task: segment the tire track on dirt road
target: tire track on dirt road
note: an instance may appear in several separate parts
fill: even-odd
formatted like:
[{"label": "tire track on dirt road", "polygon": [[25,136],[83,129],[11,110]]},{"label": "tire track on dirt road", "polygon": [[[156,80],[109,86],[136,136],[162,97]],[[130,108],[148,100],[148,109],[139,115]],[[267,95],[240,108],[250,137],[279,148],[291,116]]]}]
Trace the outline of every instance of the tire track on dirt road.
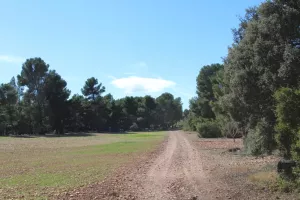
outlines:
[{"label": "tire track on dirt road", "polygon": [[198,151],[191,145],[189,141],[183,133],[179,131],[169,132],[168,140],[163,151],[162,152],[151,165],[149,170],[141,183],[143,190],[139,192],[138,199],[152,199],[156,200],[161,199],[207,199],[205,190],[200,190],[201,186],[203,186],[206,181],[206,177],[203,170],[201,159],[198,154]]}]

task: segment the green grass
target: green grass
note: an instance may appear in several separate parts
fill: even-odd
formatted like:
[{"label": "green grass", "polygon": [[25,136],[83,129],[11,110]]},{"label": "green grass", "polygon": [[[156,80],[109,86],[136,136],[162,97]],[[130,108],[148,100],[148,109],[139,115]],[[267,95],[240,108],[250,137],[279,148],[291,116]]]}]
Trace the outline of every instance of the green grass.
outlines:
[{"label": "green grass", "polygon": [[113,134],[94,134],[93,136],[79,137],[68,137],[48,138],[44,137],[34,138],[15,138],[5,137],[5,139],[0,137],[0,188],[1,198],[7,198],[18,199],[22,198],[29,199],[46,199],[50,196],[55,195],[73,188],[90,184],[101,180],[121,165],[131,162],[141,153],[153,150],[163,139],[166,134],[163,132],[149,132],[145,133]]},{"label": "green grass", "polygon": [[4,136],[0,136],[0,141],[2,140],[6,140],[11,138],[10,137]]}]

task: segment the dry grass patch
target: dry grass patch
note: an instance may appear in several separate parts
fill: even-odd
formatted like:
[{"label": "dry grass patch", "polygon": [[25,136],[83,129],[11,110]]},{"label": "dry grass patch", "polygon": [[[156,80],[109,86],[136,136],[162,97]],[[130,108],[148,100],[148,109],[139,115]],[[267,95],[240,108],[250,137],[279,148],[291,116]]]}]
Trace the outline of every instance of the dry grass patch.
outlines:
[{"label": "dry grass patch", "polygon": [[218,139],[204,139],[202,138],[197,141],[197,145],[199,145],[201,149],[227,149],[238,148],[242,148],[243,146],[243,144],[242,139],[237,139],[236,138],[235,143],[233,139],[227,139],[222,138]]},{"label": "dry grass patch", "polygon": [[267,185],[275,184],[277,180],[278,176],[279,175],[275,172],[277,171],[262,171],[264,172],[259,172],[249,175],[249,177],[248,177],[251,182],[260,184],[264,185],[268,184]]},{"label": "dry grass patch", "polygon": [[73,188],[90,184],[101,180],[110,174],[114,170],[122,165],[133,161],[140,153],[154,149],[163,139],[166,134],[162,132],[149,132],[145,133],[119,134],[93,134],[92,136],[80,137],[48,137],[26,138],[1,138],[0,141],[0,188],[1,198],[6,199],[44,199],[56,195],[61,192],[69,190]]}]

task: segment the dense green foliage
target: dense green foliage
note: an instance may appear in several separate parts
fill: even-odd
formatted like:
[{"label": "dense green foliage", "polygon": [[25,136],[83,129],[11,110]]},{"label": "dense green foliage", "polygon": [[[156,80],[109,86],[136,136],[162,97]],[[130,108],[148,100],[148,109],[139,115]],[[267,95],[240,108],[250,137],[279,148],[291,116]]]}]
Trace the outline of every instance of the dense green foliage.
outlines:
[{"label": "dense green foliage", "polygon": [[41,58],[30,58],[23,64],[21,73],[17,76],[18,82],[14,78],[8,83],[0,85],[0,135],[18,134],[44,134],[49,133],[64,134],[65,131],[69,132],[88,131],[125,131],[130,129],[136,131],[151,129],[168,129],[175,125],[182,117],[182,104],[180,98],[175,98],[171,93],[164,93],[156,99],[150,96],[140,97],[126,97],[121,99],[115,100],[111,94],[102,95],[105,91],[105,87],[94,77],[87,79],[81,90],[83,95],[74,95],[70,98],[70,92],[67,88],[67,82],[54,70],[49,70],[49,65],[44,62]]},{"label": "dense green foliage", "polygon": [[245,17],[241,18],[238,28],[233,29],[234,42],[228,50],[228,54],[224,59],[223,65],[215,64],[204,66],[197,77],[197,96],[190,100],[190,109],[185,111],[184,120],[180,123],[184,129],[200,132],[212,132],[214,128],[211,123],[217,124],[224,137],[243,137],[246,151],[254,155],[270,153],[279,147],[285,158],[299,160],[300,137],[299,133],[300,113],[300,94],[299,90],[300,82],[300,0],[268,0],[256,7],[247,9]]},{"label": "dense green foliage", "polygon": [[181,123],[184,130],[198,131],[200,137],[221,137],[221,128],[220,123],[222,123],[222,112],[218,105],[220,102],[218,101],[221,96],[223,96],[223,86],[221,82],[222,80],[224,70],[224,66],[220,64],[213,64],[202,67],[197,78],[197,96],[190,100],[190,109],[184,111],[184,119]]},{"label": "dense green foliage", "polygon": [[276,105],[276,109],[277,123],[275,128],[277,132],[276,138],[284,157],[287,159],[291,159],[292,158],[300,161],[300,90],[295,90],[288,88],[282,88],[275,92]]},{"label": "dense green foliage", "polygon": [[221,136],[221,131],[218,125],[215,121],[206,121],[208,122],[199,123],[197,126],[198,135],[199,137],[208,138],[217,138]]}]

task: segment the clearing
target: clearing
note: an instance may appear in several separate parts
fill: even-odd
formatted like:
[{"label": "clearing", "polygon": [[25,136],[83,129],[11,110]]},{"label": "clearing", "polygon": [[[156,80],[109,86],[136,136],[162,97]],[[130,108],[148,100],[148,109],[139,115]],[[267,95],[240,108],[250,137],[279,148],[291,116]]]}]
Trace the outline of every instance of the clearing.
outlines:
[{"label": "clearing", "polygon": [[87,134],[83,136],[39,137],[27,138],[0,137],[0,199],[40,199],[55,198],[60,194],[71,189],[86,186],[102,180],[113,173],[113,171],[121,166],[132,162],[145,152],[150,151],[163,141],[166,134],[165,132],[146,132],[148,133],[116,134]]}]

